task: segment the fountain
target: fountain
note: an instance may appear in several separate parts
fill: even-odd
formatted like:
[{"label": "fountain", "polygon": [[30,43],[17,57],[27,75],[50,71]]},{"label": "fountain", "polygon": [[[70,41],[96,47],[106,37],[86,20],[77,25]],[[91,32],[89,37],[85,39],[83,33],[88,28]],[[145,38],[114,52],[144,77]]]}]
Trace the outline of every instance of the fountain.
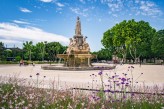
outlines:
[{"label": "fountain", "polygon": [[89,45],[86,41],[86,38],[88,37],[84,37],[81,33],[81,25],[79,17],[77,17],[76,27],[75,32],[75,34],[73,38],[70,38],[70,43],[66,51],[66,54],[58,54],[57,57],[60,58],[64,59],[64,66],[69,67],[91,67],[91,59],[94,58],[94,55],[90,54],[90,49]]},{"label": "fountain", "polygon": [[[66,51],[66,54],[57,54],[57,57],[61,59],[61,58],[64,59],[64,65],[59,67],[55,66],[56,67],[50,66],[43,66],[42,68],[46,70],[94,70],[92,69],[98,70],[98,67],[93,67],[91,63],[91,59],[95,58],[97,56],[90,54],[90,49],[89,45],[86,41],[87,37],[86,36],[84,37],[81,33],[81,24],[80,19],[78,16],[77,19],[75,31],[75,36],[74,34],[73,38],[70,38],[70,42]],[[102,69],[109,69],[109,67],[105,67]]]}]

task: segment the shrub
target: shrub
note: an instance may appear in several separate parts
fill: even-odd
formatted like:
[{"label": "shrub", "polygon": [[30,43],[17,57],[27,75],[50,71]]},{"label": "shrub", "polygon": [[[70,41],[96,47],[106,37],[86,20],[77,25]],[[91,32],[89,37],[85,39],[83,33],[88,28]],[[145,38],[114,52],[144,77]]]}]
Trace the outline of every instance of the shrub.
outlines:
[{"label": "shrub", "polygon": [[16,56],[15,59],[18,63],[21,59],[21,57],[20,56]]}]

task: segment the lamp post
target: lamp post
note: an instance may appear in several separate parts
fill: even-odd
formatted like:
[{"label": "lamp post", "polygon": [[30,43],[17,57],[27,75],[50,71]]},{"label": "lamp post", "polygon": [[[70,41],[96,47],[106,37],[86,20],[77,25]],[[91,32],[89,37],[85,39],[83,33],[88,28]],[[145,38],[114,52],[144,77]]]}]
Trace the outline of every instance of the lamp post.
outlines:
[{"label": "lamp post", "polygon": [[22,60],[24,56],[23,55],[23,50],[24,52],[23,47],[24,42],[23,40],[22,47]]}]

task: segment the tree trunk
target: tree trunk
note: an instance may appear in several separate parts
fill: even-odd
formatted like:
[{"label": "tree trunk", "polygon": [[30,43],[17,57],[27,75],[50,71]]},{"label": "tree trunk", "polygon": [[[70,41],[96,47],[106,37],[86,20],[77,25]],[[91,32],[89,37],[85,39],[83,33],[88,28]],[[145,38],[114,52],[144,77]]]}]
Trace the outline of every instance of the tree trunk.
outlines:
[{"label": "tree trunk", "polygon": [[44,61],[44,54],[42,52],[42,61]]},{"label": "tree trunk", "polygon": [[29,61],[31,61],[31,50],[29,50]]},{"label": "tree trunk", "polygon": [[126,51],[123,55],[123,65],[126,61]]}]

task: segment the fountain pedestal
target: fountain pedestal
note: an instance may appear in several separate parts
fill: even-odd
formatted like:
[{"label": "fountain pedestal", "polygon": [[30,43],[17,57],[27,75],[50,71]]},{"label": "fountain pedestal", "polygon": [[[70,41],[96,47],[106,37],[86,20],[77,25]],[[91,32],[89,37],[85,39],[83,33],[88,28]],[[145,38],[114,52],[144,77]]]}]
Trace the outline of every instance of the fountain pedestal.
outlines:
[{"label": "fountain pedestal", "polygon": [[74,54],[70,55],[66,54],[58,54],[57,56],[63,59],[64,59],[64,66],[69,67],[91,67],[91,61],[90,61],[93,57],[93,55],[89,54]]}]

